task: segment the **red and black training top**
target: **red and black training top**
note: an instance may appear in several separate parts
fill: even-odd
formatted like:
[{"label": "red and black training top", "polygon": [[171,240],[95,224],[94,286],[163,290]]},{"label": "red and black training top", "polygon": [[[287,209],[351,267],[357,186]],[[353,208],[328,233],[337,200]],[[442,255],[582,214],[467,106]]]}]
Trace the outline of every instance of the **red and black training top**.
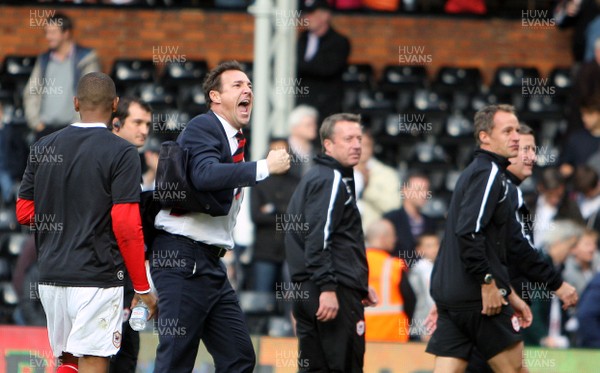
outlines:
[{"label": "red and black training top", "polygon": [[21,213],[26,210],[22,207],[33,201],[35,212],[30,226],[35,232],[41,283],[59,286],[90,286],[104,288],[124,285],[124,261],[117,244],[117,237],[128,265],[136,289],[143,292],[149,289],[143,266],[143,244],[138,206],[140,195],[139,181],[141,177],[139,157],[134,147],[127,141],[113,134],[105,127],[83,128],[72,125],[39,140],[31,149],[19,194]]}]

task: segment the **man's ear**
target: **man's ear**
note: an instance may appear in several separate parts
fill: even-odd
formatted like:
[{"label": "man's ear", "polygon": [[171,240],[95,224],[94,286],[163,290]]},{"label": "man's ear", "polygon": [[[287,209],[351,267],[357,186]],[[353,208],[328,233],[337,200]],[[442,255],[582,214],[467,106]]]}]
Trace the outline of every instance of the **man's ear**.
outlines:
[{"label": "man's ear", "polygon": [[221,97],[219,92],[215,90],[211,90],[209,93],[209,96],[212,102],[220,104],[221,102]]},{"label": "man's ear", "polygon": [[119,97],[115,97],[113,100],[112,105],[112,111],[113,113],[117,111],[119,99]]},{"label": "man's ear", "polygon": [[332,144],[333,143],[331,139],[325,139],[323,142],[323,148],[325,149],[325,153],[327,153]]},{"label": "man's ear", "polygon": [[480,131],[478,135],[479,140],[481,144],[488,144],[489,142],[489,134],[485,131]]},{"label": "man's ear", "polygon": [[80,111],[79,102],[78,98],[76,96],[73,98],[74,108],[76,112],[79,112]]}]

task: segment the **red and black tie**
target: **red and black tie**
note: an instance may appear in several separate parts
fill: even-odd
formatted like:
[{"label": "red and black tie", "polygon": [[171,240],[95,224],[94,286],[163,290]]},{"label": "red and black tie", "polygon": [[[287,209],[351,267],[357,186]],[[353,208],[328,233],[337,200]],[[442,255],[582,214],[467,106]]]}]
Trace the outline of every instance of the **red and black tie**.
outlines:
[{"label": "red and black tie", "polygon": [[[244,161],[244,150],[246,142],[246,140],[242,132],[238,131],[235,136],[238,141],[238,146],[236,150],[232,156],[234,164],[235,163],[239,163]],[[239,199],[241,194],[242,188],[237,188],[235,192],[235,199]]]}]

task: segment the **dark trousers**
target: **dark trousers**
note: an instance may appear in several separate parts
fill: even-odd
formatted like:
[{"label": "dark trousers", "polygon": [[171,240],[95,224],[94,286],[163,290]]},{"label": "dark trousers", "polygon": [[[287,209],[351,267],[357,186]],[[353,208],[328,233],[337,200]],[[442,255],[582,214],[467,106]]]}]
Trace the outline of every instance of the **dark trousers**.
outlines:
[{"label": "dark trousers", "polygon": [[140,338],[139,333],[135,331],[130,327],[129,322],[125,322],[123,325],[123,334],[121,347],[118,353],[111,358],[109,373],[135,373],[137,364],[138,356],[140,348]]},{"label": "dark trousers", "polygon": [[296,322],[296,331],[299,343],[298,367],[300,372],[343,373],[354,373],[363,372],[365,345],[365,338],[364,309],[361,302],[363,297],[360,292],[338,285],[336,292],[339,308],[336,318],[330,321],[324,322],[318,321],[315,316],[318,309],[320,290],[313,282],[307,281],[301,283],[299,294],[307,294],[301,299],[295,299],[293,311]]},{"label": "dark trousers", "polygon": [[155,373],[192,373],[201,338],[214,361],[216,373],[231,373],[252,372],[255,364],[255,354],[237,297],[227,278],[226,269],[219,257],[212,253],[200,244],[178,236],[160,233],[155,239],[150,260],[152,277],[158,293],[158,318],[155,323],[153,331],[159,335],[159,343],[156,354]]}]

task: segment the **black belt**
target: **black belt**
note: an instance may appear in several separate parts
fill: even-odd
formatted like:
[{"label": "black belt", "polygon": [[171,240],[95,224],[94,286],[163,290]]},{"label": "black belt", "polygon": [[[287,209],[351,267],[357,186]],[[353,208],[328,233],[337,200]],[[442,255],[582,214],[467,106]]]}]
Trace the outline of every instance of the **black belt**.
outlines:
[{"label": "black belt", "polygon": [[164,232],[167,234],[177,239],[193,243],[194,244],[200,246],[205,249],[206,249],[212,254],[220,258],[224,257],[228,250],[224,248],[204,243],[204,242],[194,240],[188,237],[180,235],[173,234],[168,232]]}]

